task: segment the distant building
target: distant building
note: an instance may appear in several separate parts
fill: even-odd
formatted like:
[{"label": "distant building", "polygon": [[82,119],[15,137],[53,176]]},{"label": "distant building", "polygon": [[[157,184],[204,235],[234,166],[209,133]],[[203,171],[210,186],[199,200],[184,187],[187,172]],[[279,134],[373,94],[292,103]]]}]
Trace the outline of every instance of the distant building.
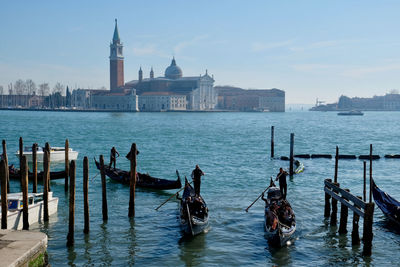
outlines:
[{"label": "distant building", "polygon": [[[150,104],[148,101],[159,99],[153,96],[160,95],[158,96],[166,95],[185,96],[185,108],[188,110],[213,110],[217,104],[217,94],[213,86],[214,82],[213,77],[209,76],[207,70],[204,75],[202,75],[191,77],[184,77],[181,68],[177,66],[175,58],[173,58],[170,65],[166,68],[164,77],[160,77],[154,78],[154,72],[152,67],[149,78],[143,78],[143,72],[141,68],[139,69],[138,80],[134,80],[126,83],[124,88],[135,88],[139,97],[139,110],[144,111],[150,111],[143,107],[142,103]],[[147,100],[140,100],[142,96]],[[153,106],[157,106],[155,102]],[[150,94],[154,97],[149,97]]]},{"label": "distant building", "polygon": [[228,86],[216,86],[215,88],[218,94],[218,109],[226,110],[245,111],[260,111],[281,112],[285,112],[285,91],[278,89],[256,89],[246,90],[241,88]]},{"label": "distant building", "polygon": [[139,98],[139,106],[141,111],[182,111],[186,110],[186,95],[179,95],[172,92],[144,92]]}]

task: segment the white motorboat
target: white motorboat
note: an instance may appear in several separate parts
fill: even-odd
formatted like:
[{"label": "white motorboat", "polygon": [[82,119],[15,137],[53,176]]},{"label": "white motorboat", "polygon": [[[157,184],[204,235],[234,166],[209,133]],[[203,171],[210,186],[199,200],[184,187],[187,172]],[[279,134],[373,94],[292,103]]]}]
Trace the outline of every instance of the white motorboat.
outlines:
[{"label": "white motorboat", "polygon": [[[65,161],[65,147],[51,147],[50,150],[50,161],[52,162]],[[26,157],[28,162],[32,162],[32,147],[25,147],[23,153]],[[43,163],[43,161],[44,147],[37,147],[37,162]],[[78,156],[79,152],[75,151],[71,148],[70,147],[68,151],[69,155],[69,160],[76,160]],[[15,155],[19,158],[19,149]]]},{"label": "white motorboat", "polygon": [[[18,230],[23,228],[23,197],[21,192],[17,193],[11,193],[7,195],[8,206],[7,223],[7,229],[14,229]],[[29,225],[42,222],[43,218],[44,210],[43,193],[28,193],[28,219]],[[58,198],[53,196],[53,192],[48,192],[48,206],[49,216],[57,212],[58,204]],[[0,213],[0,219],[1,217],[1,211]]]}]

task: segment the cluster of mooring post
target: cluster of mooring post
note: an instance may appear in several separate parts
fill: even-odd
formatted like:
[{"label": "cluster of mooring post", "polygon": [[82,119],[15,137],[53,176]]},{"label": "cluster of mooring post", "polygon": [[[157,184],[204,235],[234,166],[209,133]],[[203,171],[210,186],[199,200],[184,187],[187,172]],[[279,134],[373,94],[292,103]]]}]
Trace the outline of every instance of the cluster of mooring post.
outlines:
[{"label": "cluster of mooring post", "polygon": [[[289,158],[290,162],[289,171],[290,176],[292,176],[294,173],[294,133],[291,133],[290,136],[290,154]],[[274,126],[271,126],[271,151],[270,156],[272,160],[274,157]],[[288,158],[286,157],[285,157],[286,159]]]},{"label": "cluster of mooring post", "polygon": [[[340,185],[337,181],[339,150],[336,146],[335,169],[334,181],[327,179],[324,181],[325,201],[324,215],[326,218],[330,218],[330,225],[337,225],[337,201],[341,203],[340,217],[339,234],[347,234],[347,227],[348,209],[353,210],[352,237],[352,245],[360,245],[359,230],[359,220],[360,216],[364,218],[363,231],[363,256],[371,256],[372,241],[373,237],[372,229],[374,206],[372,202],[372,145],[370,145],[370,198],[368,204],[366,201],[366,163],[364,160],[364,183],[363,192],[364,198],[351,194],[349,189],[340,188]],[[330,200],[332,197],[332,205],[330,205]]]},{"label": "cluster of mooring post", "polygon": [[137,146],[136,148],[136,143],[131,144],[131,149],[129,154],[130,166],[130,193],[129,208],[128,217],[132,219],[135,215],[135,194],[136,184],[137,168],[137,164],[136,157],[138,153]]}]

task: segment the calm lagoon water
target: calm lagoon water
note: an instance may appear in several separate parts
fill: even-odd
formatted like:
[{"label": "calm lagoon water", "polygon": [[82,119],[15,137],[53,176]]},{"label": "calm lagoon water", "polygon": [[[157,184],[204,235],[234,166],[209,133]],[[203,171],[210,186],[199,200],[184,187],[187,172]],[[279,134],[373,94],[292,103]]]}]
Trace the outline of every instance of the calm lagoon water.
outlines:
[{"label": "calm lagoon water", "polygon": [[[36,142],[41,145],[48,141],[52,146],[63,146],[67,137],[71,147],[80,152],[77,162],[75,244],[73,248],[66,248],[66,237],[68,229],[68,195],[64,193],[64,180],[52,181],[51,186],[55,195],[59,197],[59,206],[57,215],[51,217],[49,225],[32,225],[30,229],[38,229],[49,235],[48,252],[51,265],[102,266],[219,266],[324,266],[335,265],[370,266],[399,265],[400,236],[377,207],[374,216],[372,257],[361,257],[362,247],[351,247],[351,233],[339,237],[336,227],[330,227],[323,217],[323,205],[324,201],[323,180],[334,175],[334,160],[325,159],[303,160],[306,170],[288,181],[288,198],[296,213],[298,228],[293,244],[277,250],[268,246],[263,229],[263,204],[260,200],[246,214],[245,209],[265,188],[270,177],[277,174],[279,167],[288,167],[288,162],[269,159],[270,126],[275,125],[275,152],[277,156],[289,155],[289,133],[295,133],[295,153],[334,153],[337,144],[342,154],[369,154],[369,144],[374,144],[374,154],[400,154],[400,115],[394,112],[366,112],[364,116],[344,117],[331,113],[308,112],[264,113],[79,113],[55,112],[0,111],[0,138],[7,141],[10,161],[17,164],[17,159],[12,153],[18,149],[18,138],[22,136],[26,146]],[[114,145],[121,154],[117,161],[118,168],[129,169],[129,163],[124,156],[129,150],[132,142],[136,142],[140,153],[138,157],[138,170],[161,178],[175,179],[175,169],[179,170],[182,176],[189,176],[196,163],[207,173],[202,182],[202,194],[209,207],[211,227],[207,233],[191,238],[183,237],[178,224],[178,201],[170,201],[158,211],[153,210],[176,191],[156,191],[137,189],[136,198],[136,218],[128,220],[129,187],[108,181],[107,188],[109,219],[106,223],[102,221],[101,206],[101,180],[95,167],[93,158],[103,154],[108,161],[110,148]],[[378,185],[400,201],[400,159],[382,159],[373,163],[374,177]],[[359,160],[340,160],[338,182],[355,194],[362,195],[363,162]],[[84,156],[88,156],[90,163],[89,199],[90,203],[90,234],[83,235],[82,161]],[[19,183],[14,181],[11,186],[14,191],[19,190]],[[52,170],[62,169],[64,165],[53,165]],[[350,232],[352,215],[349,215],[348,228]]]}]

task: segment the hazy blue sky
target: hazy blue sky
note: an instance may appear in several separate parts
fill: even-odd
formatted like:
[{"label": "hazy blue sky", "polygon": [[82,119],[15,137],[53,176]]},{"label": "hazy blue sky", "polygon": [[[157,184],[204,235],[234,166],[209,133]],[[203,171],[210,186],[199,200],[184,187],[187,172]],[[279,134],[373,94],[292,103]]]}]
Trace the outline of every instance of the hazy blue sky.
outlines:
[{"label": "hazy blue sky", "polygon": [[247,88],[278,88],[286,90],[286,103],[314,103],[316,98],[332,102],[342,94],[350,96],[365,96],[382,95],[393,89],[400,89],[400,1],[338,1],[265,1],[144,1],[0,1],[0,84],[6,88],[7,84],[19,78],[32,78],[36,83],[49,82],[52,86],[58,81],[71,87],[96,88],[103,86],[109,87],[109,46],[114,28],[114,18],[118,19],[119,32],[124,45],[125,67],[125,82],[137,79],[137,71],[141,65],[147,78],[152,65],[156,76],[162,76],[174,55],[185,76],[196,76],[207,71],[214,75],[216,85],[231,85]]}]

